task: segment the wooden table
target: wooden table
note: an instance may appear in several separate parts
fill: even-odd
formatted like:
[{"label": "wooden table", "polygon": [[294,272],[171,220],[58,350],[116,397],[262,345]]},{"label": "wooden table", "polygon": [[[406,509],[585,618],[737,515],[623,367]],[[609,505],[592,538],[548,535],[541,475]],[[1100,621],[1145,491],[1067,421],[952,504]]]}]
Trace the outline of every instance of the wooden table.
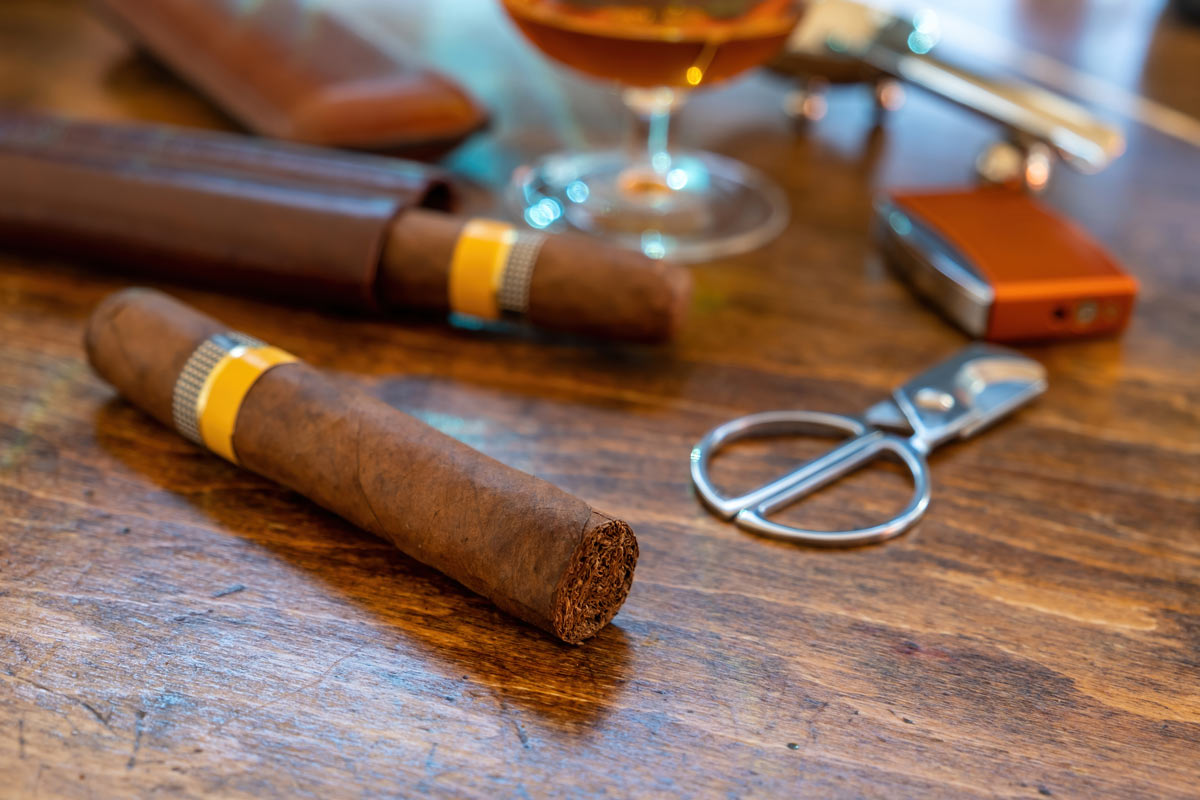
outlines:
[{"label": "wooden table", "polygon": [[[532,335],[481,334],[432,322],[368,321],[188,290],[175,293],[220,318],[327,368],[352,375],[383,400],[512,465],[539,475],[632,522],[643,551],[631,597],[613,625],[583,647],[564,646],[298,497],[198,450],[123,402],[86,367],[80,337],[89,308],[123,283],[73,264],[0,255],[0,795],[82,797],[586,796],[693,797],[1197,797],[1200,784],[1200,150],[1128,120],[1129,153],[1101,176],[1059,175],[1047,199],[1097,234],[1142,281],[1143,299],[1123,338],[1027,348],[1051,373],[1049,394],[992,432],[934,456],[935,503],[916,531],[885,545],[830,553],[757,538],[710,518],[688,488],[686,453],[704,430],[734,415],[773,408],[861,409],[965,340],[885,273],[866,238],[871,192],[881,185],[962,183],[992,127],[917,94],[874,136],[862,93],[837,94],[828,117],[801,136],[780,113],[781,85],[761,75],[696,100],[681,118],[680,139],[746,159],[784,184],[794,205],[791,228],[764,251],[695,268],[698,288],[689,325],[676,345],[659,349],[593,347]],[[497,126],[449,159],[455,170],[493,184],[521,159],[556,146],[618,138],[614,95],[550,69],[520,42],[489,1],[470,3],[407,3],[402,25],[382,2],[360,9],[467,84],[496,110]],[[223,127],[222,117],[67,0],[7,0],[0,8],[0,103],[100,118],[138,118]],[[1200,115],[1200,34],[1139,1],[1013,3],[981,10],[978,25],[1028,46],[1110,101],[1122,88]],[[899,472],[884,467],[861,474],[789,514],[831,527],[882,519],[908,490]],[[723,465],[726,480],[746,485],[784,470],[796,453],[758,450]]]}]

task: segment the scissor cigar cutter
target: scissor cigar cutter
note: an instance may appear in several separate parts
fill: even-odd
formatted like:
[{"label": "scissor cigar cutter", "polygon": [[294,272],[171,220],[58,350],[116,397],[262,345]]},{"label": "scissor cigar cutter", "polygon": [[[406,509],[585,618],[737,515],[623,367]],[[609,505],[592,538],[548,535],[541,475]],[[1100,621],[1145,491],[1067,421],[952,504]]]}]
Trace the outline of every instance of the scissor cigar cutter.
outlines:
[{"label": "scissor cigar cutter", "polygon": [[[891,398],[876,404],[859,417],[805,410],[756,413],[727,422],[710,431],[691,451],[691,477],[700,498],[714,514],[754,533],[820,546],[849,546],[881,541],[902,534],[920,518],[930,502],[930,484],[926,456],[933,448],[952,440],[971,436],[1043,393],[1047,386],[1045,370],[1039,363],[1006,348],[975,343],[896,389]],[[897,457],[911,473],[915,490],[907,507],[891,520],[871,527],[840,531],[807,530],[770,521],[768,515],[884,455]],[[716,490],[708,474],[711,457],[724,446],[738,439],[792,435],[811,431],[815,427],[844,432],[850,437],[826,454],[765,485],[737,497],[725,497]]]}]

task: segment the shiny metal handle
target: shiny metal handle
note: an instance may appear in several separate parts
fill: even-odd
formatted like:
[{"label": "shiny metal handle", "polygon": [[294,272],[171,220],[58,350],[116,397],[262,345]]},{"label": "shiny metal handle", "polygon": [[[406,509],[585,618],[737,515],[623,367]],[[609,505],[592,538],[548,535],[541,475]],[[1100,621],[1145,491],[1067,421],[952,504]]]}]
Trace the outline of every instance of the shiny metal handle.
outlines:
[{"label": "shiny metal handle", "polygon": [[[1012,131],[1017,144],[1033,156],[1032,142],[1043,143],[1076,169],[1088,174],[1100,171],[1124,151],[1124,137],[1120,130],[1105,122],[1082,105],[1032,83],[1009,78],[995,79],[940,59],[936,46],[940,33],[936,14],[925,10],[910,18],[894,16],[877,3],[852,0],[812,0],[788,43],[786,55],[774,62],[777,69],[818,82],[875,81],[880,111],[887,106],[878,84],[885,75],[923,88],[962,107],[995,120]],[[823,113],[823,104],[812,101],[811,86],[795,108],[806,119]],[[1041,169],[1051,168],[1039,155],[1032,161]],[[1038,178],[1043,185],[1047,176]]]},{"label": "shiny metal handle", "polygon": [[[822,458],[822,468],[812,472],[787,490],[755,506],[741,510],[735,518],[736,524],[744,529],[763,535],[819,546],[854,546],[886,540],[905,532],[919,519],[928,506],[931,492],[927,466],[923,455],[905,439],[878,431],[848,441]],[[908,467],[914,482],[913,496],[905,509],[889,521],[869,527],[840,531],[818,531],[780,524],[767,519],[767,515],[829,484],[880,456],[885,452],[893,452]]]},{"label": "shiny metal handle", "polygon": [[1067,163],[1080,172],[1091,174],[1101,171],[1124,151],[1125,141],[1120,131],[1101,120],[1085,108],[1055,93],[1016,79],[995,80],[929,56],[920,56],[876,46],[863,54],[866,61],[880,70],[934,93],[962,107],[992,119],[1018,133],[1049,145]]},{"label": "shiny metal handle", "polygon": [[[923,456],[908,440],[871,428],[860,420],[839,415],[804,411],[780,411],[752,415],[734,420],[711,431],[691,452],[691,470],[693,483],[705,504],[724,519],[734,519],[739,527],[759,534],[821,546],[848,546],[880,541],[901,534],[917,521],[928,505],[930,496],[928,470]],[[914,494],[908,506],[891,521],[866,528],[842,531],[815,531],[771,522],[767,515],[857,469],[886,452],[895,453],[908,468],[914,480]],[[713,486],[708,474],[708,467],[712,457],[724,444],[743,438],[770,436],[801,432],[814,425],[850,433],[853,437],[819,458],[758,489],[734,498],[723,497]]]},{"label": "shiny metal handle", "polygon": [[836,429],[856,437],[868,432],[869,428],[862,420],[835,414],[806,411],[773,411],[748,415],[725,423],[713,429],[691,451],[691,475],[693,484],[703,502],[722,519],[731,520],[743,509],[757,505],[805,478],[806,473],[818,467],[819,459],[764,486],[738,497],[728,498],[719,493],[709,479],[708,471],[711,457],[727,443],[745,438],[759,438],[802,433],[811,426]]}]

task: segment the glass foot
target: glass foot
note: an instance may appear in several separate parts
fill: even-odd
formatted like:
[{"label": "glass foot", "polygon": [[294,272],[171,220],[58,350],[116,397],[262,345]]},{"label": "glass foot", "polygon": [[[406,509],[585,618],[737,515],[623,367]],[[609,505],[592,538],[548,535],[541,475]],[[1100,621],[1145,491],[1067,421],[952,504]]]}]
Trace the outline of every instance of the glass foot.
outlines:
[{"label": "glass foot", "polygon": [[641,252],[652,258],[670,258],[683,261],[702,261],[749,251],[775,238],[788,223],[788,204],[781,190],[762,174],[734,160],[699,150],[662,153],[641,162],[631,161],[628,151],[610,151],[555,154],[515,170],[507,198],[511,210],[536,229],[580,232]]}]

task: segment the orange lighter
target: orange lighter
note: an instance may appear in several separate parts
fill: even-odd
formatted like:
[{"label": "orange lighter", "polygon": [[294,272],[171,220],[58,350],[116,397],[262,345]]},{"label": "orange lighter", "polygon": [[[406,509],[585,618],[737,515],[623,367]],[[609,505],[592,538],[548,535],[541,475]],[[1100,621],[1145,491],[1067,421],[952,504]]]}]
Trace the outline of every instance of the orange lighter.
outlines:
[{"label": "orange lighter", "polygon": [[1026,193],[995,185],[963,190],[931,192],[895,192],[885,195],[876,205],[878,239],[887,260],[911,286],[969,334],[991,341],[1022,341],[1115,333],[1126,327],[1139,286],[1081,227],[1055,214]]}]

